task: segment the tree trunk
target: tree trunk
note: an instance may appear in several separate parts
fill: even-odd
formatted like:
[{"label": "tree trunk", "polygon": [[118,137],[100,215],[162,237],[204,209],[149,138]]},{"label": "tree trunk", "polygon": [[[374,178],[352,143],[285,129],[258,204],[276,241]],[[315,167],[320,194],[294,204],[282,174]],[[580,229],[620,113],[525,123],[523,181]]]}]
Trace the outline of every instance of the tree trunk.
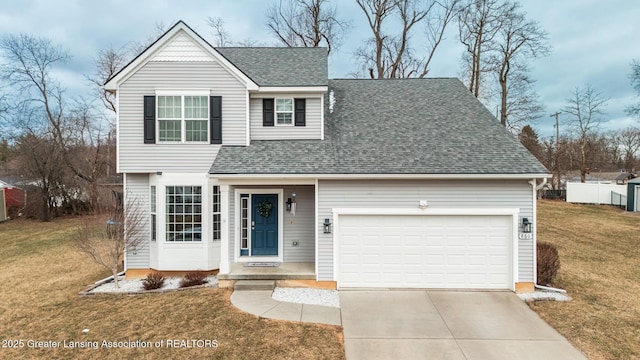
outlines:
[{"label": "tree trunk", "polygon": [[586,160],[585,147],[586,145],[584,141],[582,141],[580,146],[581,164],[581,172],[580,176],[581,180],[581,184],[586,182],[586,171],[587,173]]},{"label": "tree trunk", "polygon": [[501,95],[501,101],[500,118],[500,122],[502,126],[506,127],[507,119],[507,82],[506,77],[500,79]]}]

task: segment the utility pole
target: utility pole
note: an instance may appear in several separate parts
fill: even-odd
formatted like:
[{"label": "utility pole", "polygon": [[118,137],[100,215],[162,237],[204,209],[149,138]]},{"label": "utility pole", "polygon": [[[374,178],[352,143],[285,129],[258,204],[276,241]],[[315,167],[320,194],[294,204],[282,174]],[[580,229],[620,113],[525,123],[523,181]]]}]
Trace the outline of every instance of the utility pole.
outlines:
[{"label": "utility pole", "polygon": [[556,144],[555,161],[556,179],[557,185],[556,189],[560,191],[560,184],[561,186],[560,177],[559,156],[559,126],[558,117],[561,112],[557,112],[555,113],[550,115],[550,117],[555,117],[556,125],[555,123],[556,133]]}]

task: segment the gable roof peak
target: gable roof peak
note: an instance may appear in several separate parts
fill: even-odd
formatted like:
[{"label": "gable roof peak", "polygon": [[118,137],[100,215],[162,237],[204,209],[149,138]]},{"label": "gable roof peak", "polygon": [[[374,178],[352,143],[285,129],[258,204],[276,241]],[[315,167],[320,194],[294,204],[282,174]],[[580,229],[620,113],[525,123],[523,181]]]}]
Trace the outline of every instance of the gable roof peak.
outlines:
[{"label": "gable roof peak", "polygon": [[178,32],[183,31],[193,40],[197,43],[225,68],[240,80],[246,84],[249,89],[258,89],[257,84],[236,66],[227,59],[209,43],[182,20],[178,21],[153,42],[118,72],[104,83],[104,90],[113,91],[117,90],[119,84],[124,81],[142,66],[152,59],[154,54],[166,45]]}]

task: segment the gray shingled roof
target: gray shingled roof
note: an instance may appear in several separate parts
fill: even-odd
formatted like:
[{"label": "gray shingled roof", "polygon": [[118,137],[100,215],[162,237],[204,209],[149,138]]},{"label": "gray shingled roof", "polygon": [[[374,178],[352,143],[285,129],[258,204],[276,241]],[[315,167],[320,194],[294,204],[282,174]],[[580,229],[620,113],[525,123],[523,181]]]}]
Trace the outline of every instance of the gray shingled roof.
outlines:
[{"label": "gray shingled roof", "polygon": [[285,47],[267,48],[257,47],[253,48],[249,47],[238,48],[230,47],[216,48],[220,53],[260,86],[327,86],[328,82],[327,57],[327,48],[321,48],[301,47],[297,48]]},{"label": "gray shingled roof", "polygon": [[222,147],[210,171],[213,174],[467,174],[540,174],[548,172],[491,114],[465,87],[457,78],[436,78],[430,79],[374,80],[329,80],[329,90],[336,97],[333,112],[326,108],[325,140],[303,140],[253,141],[249,147]]}]

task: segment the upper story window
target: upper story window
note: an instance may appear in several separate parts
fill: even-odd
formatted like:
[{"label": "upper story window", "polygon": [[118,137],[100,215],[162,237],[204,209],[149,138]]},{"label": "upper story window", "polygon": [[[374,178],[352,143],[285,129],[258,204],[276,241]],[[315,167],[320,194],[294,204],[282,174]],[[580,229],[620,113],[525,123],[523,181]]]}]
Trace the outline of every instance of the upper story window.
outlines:
[{"label": "upper story window", "polygon": [[280,98],[276,100],[276,105],[275,109],[276,115],[276,125],[293,125],[293,98]]},{"label": "upper story window", "polygon": [[284,126],[306,126],[306,99],[302,98],[262,98],[263,108],[263,127]]},{"label": "upper story window", "polygon": [[144,117],[143,136],[145,144],[168,143],[176,144],[189,143],[199,143],[222,144],[222,96],[209,96],[209,90],[184,90],[179,92],[168,90],[156,90],[156,95],[143,95]]},{"label": "upper story window", "polygon": [[208,96],[192,95],[159,95],[157,98],[157,108],[158,134],[160,142],[209,142],[209,100]]}]

